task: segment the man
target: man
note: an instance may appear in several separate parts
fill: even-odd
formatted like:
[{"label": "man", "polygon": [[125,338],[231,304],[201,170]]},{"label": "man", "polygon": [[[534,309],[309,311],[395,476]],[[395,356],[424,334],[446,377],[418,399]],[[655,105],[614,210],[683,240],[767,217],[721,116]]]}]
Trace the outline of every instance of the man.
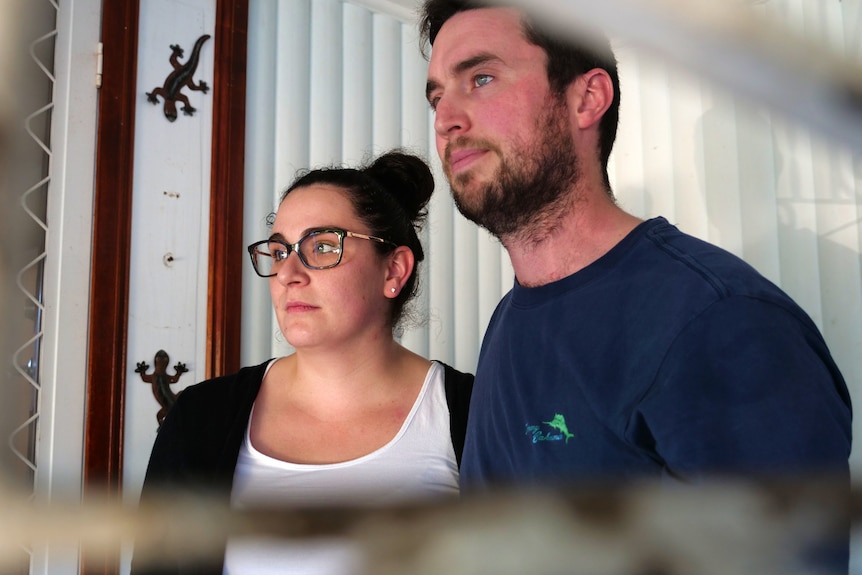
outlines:
[{"label": "man", "polygon": [[667,477],[689,480],[717,474],[836,474],[846,479],[851,442],[851,407],[846,385],[814,323],[788,296],[735,256],[682,233],[662,218],[641,221],[615,205],[606,168],[615,137],[620,94],[615,59],[608,43],[587,49],[568,46],[544,35],[517,9],[446,0],[429,0],[424,3],[421,26],[423,44],[431,44],[426,97],[435,112],[436,145],[460,212],[495,235],[509,252],[517,282],[499,304],[489,324],[479,359],[461,471],[464,488],[483,484]]}]

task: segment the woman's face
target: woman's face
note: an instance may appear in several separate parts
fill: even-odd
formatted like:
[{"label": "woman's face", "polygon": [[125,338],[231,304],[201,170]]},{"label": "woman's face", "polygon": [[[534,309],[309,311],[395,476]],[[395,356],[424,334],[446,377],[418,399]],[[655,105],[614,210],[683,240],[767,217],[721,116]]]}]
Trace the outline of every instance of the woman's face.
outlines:
[{"label": "woman's face", "polygon": [[[379,255],[372,241],[345,236],[343,243],[343,254],[340,263],[331,269],[315,270],[306,268],[292,251],[276,276],[270,278],[271,296],[280,328],[288,342],[296,348],[334,347],[366,336],[379,337],[381,331],[391,337],[388,300],[386,294],[387,258]],[[335,228],[370,235],[370,230],[356,215],[350,201],[339,186],[317,184],[292,190],[279,206],[270,236],[292,245],[314,228]]]}]

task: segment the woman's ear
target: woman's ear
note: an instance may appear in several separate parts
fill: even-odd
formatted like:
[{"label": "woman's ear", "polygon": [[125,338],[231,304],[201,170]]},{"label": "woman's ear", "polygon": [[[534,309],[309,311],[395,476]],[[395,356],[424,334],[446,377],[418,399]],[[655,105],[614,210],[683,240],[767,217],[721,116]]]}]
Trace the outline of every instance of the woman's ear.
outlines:
[{"label": "woman's ear", "polygon": [[597,124],[612,104],[614,97],[614,89],[612,80],[607,72],[599,68],[595,68],[581,75],[570,85],[567,95],[570,99],[570,108],[574,113],[578,128],[587,129]]},{"label": "woman's ear", "polygon": [[384,296],[391,298],[397,297],[404,285],[410,277],[414,269],[415,260],[413,252],[406,246],[399,246],[388,256],[384,289]]}]

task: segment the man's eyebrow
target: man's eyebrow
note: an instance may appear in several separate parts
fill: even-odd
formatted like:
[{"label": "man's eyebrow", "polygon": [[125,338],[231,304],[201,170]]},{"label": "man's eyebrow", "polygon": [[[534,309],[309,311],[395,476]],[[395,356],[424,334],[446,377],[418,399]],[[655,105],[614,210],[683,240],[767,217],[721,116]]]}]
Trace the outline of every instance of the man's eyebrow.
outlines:
[{"label": "man's eyebrow", "polygon": [[[477,66],[479,66],[493,60],[499,60],[499,58],[493,54],[486,52],[482,52],[458,63],[452,68],[451,75],[457,75]],[[430,94],[441,86],[439,83],[433,80],[429,80],[426,84],[426,99],[430,99]]]},{"label": "man's eyebrow", "polygon": [[458,74],[477,66],[481,65],[493,60],[500,60],[497,56],[488,52],[482,52],[457,64],[453,69],[454,73]]}]

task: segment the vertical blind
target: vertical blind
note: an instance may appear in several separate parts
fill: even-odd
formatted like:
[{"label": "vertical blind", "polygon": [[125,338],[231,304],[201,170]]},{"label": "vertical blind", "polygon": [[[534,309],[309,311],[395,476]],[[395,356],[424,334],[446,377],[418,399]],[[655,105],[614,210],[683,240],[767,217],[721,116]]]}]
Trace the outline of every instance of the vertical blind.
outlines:
[{"label": "vertical blind", "polygon": [[[507,258],[498,243],[455,211],[434,150],[431,118],[424,94],[426,64],[419,51],[415,23],[340,0],[296,0],[281,3],[251,2],[250,9],[245,224],[246,244],[268,236],[265,217],[276,208],[280,194],[300,170],[336,164],[355,166],[397,146],[419,155],[430,162],[438,182],[422,237],[427,257],[420,270],[421,290],[400,339],[409,349],[473,372],[484,328],[496,303],[514,279]],[[242,363],[247,364],[290,352],[272,313],[267,281],[255,276],[249,264],[244,271]]]},{"label": "vertical blind", "polygon": [[[808,312],[823,333],[858,405],[862,398],[862,150],[844,149],[756,102],[747,101],[693,73],[644,54],[622,39],[615,39],[622,84],[621,125],[610,168],[611,182],[621,207],[642,219],[662,215],[685,231],[739,255],[790,294]],[[402,333],[401,341],[419,354],[449,362],[462,370],[474,371],[484,329],[498,300],[512,286],[513,274],[507,257],[498,242],[456,212],[434,151],[432,121],[424,96],[426,64],[419,52],[415,22],[398,14],[386,14],[342,0],[294,0],[276,3],[251,0],[245,224],[246,244],[269,235],[264,220],[299,169],[345,163],[351,166],[394,147],[402,147],[428,158],[438,182],[424,234],[427,258],[421,271],[422,291],[415,308],[420,321]],[[862,0],[768,0],[750,8],[848,57],[862,61]],[[249,364],[289,352],[272,314],[267,281],[256,277],[249,264],[244,271],[242,363]],[[853,467],[862,464],[854,453]]]}]

